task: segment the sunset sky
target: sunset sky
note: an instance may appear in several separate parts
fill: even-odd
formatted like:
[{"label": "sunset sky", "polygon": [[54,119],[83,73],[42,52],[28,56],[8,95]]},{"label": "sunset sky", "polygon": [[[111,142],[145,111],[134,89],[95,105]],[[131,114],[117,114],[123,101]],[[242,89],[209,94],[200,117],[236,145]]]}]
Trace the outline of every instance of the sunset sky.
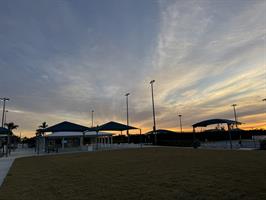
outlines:
[{"label": "sunset sky", "polygon": [[157,128],[179,130],[178,113],[182,114],[184,130],[190,131],[192,123],[211,118],[222,118],[233,119],[233,103],[239,104],[236,108],[240,121],[246,123],[239,128],[266,128],[266,102],[262,101],[266,96],[266,1],[262,0],[175,0],[79,0],[75,1],[51,0],[0,0],[0,97],[9,97],[7,121],[12,121],[19,125],[18,133],[29,136],[35,134],[35,130],[44,120],[50,125],[64,121],[69,121],[91,126],[91,110],[95,110],[95,124],[101,124],[112,120],[126,123],[126,99],[124,95],[129,91],[129,112],[130,124],[141,128],[145,131],[152,129],[152,113],[150,80],[155,79],[154,90]]}]

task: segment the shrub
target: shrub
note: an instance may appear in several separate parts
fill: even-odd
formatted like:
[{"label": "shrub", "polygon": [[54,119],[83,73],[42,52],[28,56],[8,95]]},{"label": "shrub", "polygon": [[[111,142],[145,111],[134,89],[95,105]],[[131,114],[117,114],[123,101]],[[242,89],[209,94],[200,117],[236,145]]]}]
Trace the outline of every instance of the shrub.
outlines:
[{"label": "shrub", "polygon": [[260,149],[262,150],[266,150],[266,139],[262,140],[260,142]]},{"label": "shrub", "polygon": [[201,144],[199,140],[195,139],[197,140],[194,140],[192,144],[193,148],[197,148],[200,147]]}]

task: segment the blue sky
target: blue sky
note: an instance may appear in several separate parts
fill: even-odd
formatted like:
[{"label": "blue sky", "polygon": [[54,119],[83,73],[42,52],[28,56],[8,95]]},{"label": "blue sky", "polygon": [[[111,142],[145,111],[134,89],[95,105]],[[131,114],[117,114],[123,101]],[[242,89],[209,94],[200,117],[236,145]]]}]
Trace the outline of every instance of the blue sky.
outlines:
[{"label": "blue sky", "polygon": [[0,95],[10,97],[8,119],[20,125],[19,131],[26,134],[33,134],[37,126],[45,120],[51,125],[65,120],[90,125],[90,111],[95,109],[95,123],[99,124],[112,120],[126,122],[125,93],[130,92],[130,123],[148,130],[152,127],[152,116],[149,81],[155,79],[155,100],[158,128],[178,129],[177,112],[182,114],[185,128],[189,131],[192,123],[209,118],[232,118],[233,114],[231,104],[236,103],[240,121],[244,122],[246,127],[266,127],[265,103],[260,100],[266,97],[265,29],[266,25],[266,2],[261,0],[216,0],[212,1],[158,0],[112,0],[44,1],[36,0],[14,1],[0,0]]}]

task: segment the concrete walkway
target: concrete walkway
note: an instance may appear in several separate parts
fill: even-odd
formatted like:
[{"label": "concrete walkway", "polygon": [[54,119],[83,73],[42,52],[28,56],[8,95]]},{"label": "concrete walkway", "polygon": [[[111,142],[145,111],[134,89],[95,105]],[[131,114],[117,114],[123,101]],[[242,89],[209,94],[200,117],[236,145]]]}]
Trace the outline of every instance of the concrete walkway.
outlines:
[{"label": "concrete walkway", "polygon": [[8,173],[9,170],[12,165],[14,160],[16,159],[14,158],[1,158],[0,161],[0,186],[1,186],[5,178]]}]

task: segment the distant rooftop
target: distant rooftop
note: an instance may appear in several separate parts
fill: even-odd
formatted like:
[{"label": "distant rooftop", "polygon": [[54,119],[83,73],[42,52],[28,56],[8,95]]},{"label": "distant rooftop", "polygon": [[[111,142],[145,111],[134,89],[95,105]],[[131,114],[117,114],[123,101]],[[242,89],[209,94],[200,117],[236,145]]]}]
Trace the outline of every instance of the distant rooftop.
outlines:
[{"label": "distant rooftop", "polygon": [[104,131],[122,131],[127,130],[138,129],[138,128],[130,126],[128,126],[124,124],[112,121],[109,122],[104,124],[98,127],[96,127],[97,130]]},{"label": "distant rooftop", "polygon": [[40,130],[43,132],[83,132],[87,130],[90,130],[91,128],[77,124],[71,122],[66,121],[59,123],[44,129],[37,129]]},{"label": "distant rooftop", "polygon": [[0,127],[0,135],[8,135],[11,131],[6,128],[2,127]]},{"label": "distant rooftop", "polygon": [[235,120],[221,119],[208,119],[210,120],[205,120],[194,124],[192,125],[194,128],[199,127],[205,127],[209,125],[216,124],[220,124],[224,123],[230,125],[234,124],[238,123],[236,124],[241,124],[241,122],[233,121]]}]

